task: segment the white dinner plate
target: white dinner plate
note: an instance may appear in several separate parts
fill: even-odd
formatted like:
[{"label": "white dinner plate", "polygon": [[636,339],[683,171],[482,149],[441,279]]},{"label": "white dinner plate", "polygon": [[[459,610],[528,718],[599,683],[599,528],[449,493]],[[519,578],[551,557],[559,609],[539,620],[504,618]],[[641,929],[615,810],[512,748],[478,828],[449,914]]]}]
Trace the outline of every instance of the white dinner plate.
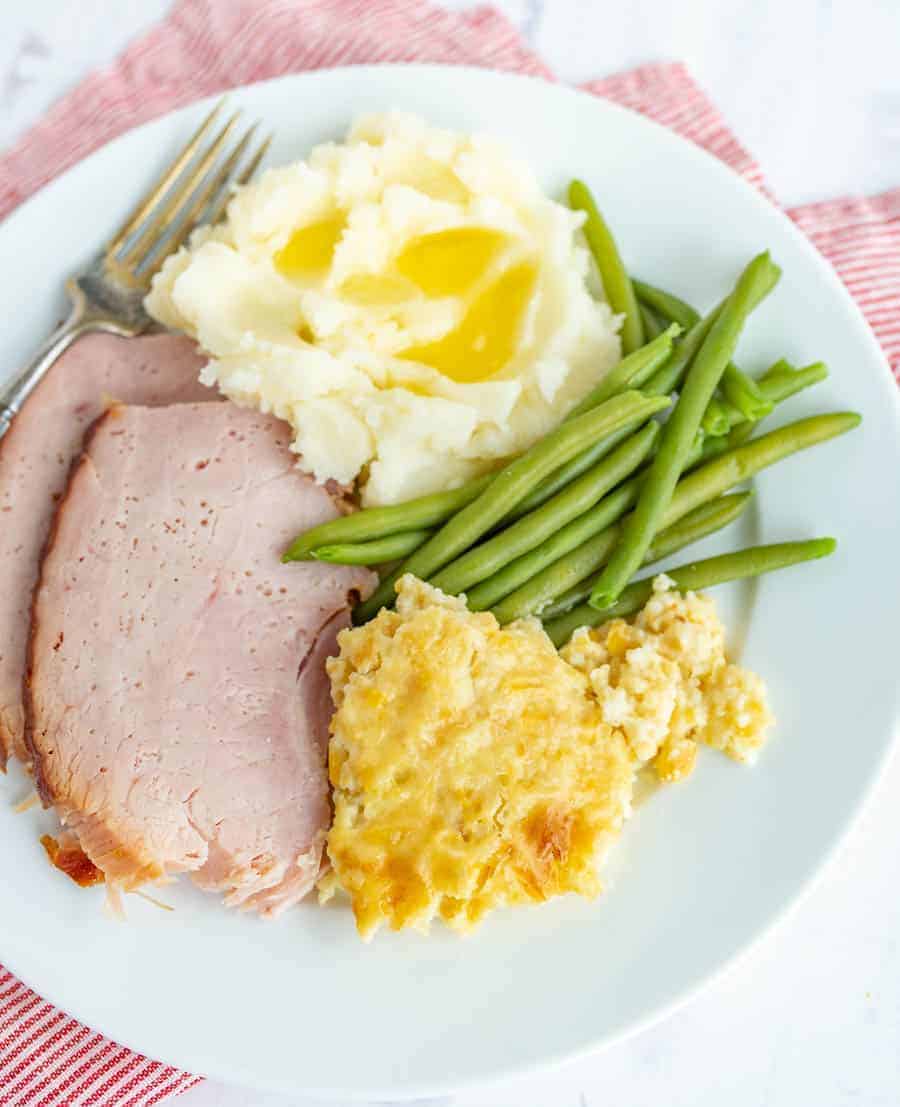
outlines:
[{"label": "white dinner plate", "polygon": [[[758,767],[747,770],[708,750],[690,781],[668,787],[638,810],[615,854],[608,891],[594,903],[570,897],[536,908],[499,913],[464,940],[437,927],[432,936],[381,934],[368,946],[358,940],[348,908],[307,903],[273,924],[232,912],[182,882],[161,892],[174,913],[129,896],[126,923],[104,915],[102,890],[81,891],[47,865],[36,832],[50,817],[37,811],[15,816],[10,806],[28,787],[18,771],[0,785],[0,960],[46,998],[125,1045],[195,1072],[258,1087],[338,1096],[397,1099],[435,1094],[570,1058],[633,1032],[669,1011],[773,924],[809,883],[854,817],[885,758],[898,719],[897,630],[900,623],[900,426],[895,385],[872,334],[836,276],[785,216],[718,161],[646,119],[596,98],[535,80],[461,68],[417,67],[344,68],[279,79],[237,91],[233,100],[276,132],[270,163],[301,158],[315,142],[341,136],[357,112],[395,107],[419,112],[436,124],[494,134],[531,162],[551,194],[577,174],[592,184],[633,271],[705,307],[716,301],[751,255],[768,246],[785,273],[777,290],[754,315],[739,356],[751,370],[783,356],[800,365],[822,357],[832,369],[828,382],[783,404],[771,425],[816,412],[850,408],[864,413],[863,428],[784,462],[760,476],[752,518],[702,547],[705,551],[826,534],[840,539],[835,557],[721,591],[722,608],[745,662],[765,676],[779,723]],[[199,104],[145,126],[110,144],[40,192],[0,227],[7,277],[0,288],[2,366],[10,372],[46,334],[61,312],[63,277],[98,248],[207,108]]]}]

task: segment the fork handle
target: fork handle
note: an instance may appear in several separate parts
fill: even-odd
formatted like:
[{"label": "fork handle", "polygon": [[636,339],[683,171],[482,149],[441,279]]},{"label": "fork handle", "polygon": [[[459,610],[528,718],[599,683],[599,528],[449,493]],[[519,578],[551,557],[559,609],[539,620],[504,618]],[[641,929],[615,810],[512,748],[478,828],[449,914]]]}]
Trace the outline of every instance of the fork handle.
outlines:
[{"label": "fork handle", "polygon": [[42,378],[63,352],[80,336],[91,331],[107,331],[123,335],[133,333],[107,317],[93,312],[88,306],[85,298],[75,282],[68,282],[67,287],[71,308],[67,319],[54,330],[10,383],[0,389],[0,440],[4,437],[15,417]]}]

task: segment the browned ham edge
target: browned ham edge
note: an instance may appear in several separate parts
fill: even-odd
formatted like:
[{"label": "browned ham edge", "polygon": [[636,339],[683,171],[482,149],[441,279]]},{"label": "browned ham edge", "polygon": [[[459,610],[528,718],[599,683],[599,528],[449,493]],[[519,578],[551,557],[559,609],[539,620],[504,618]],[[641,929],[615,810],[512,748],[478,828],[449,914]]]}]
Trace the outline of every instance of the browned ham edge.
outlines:
[{"label": "browned ham edge", "polygon": [[85,854],[74,835],[64,832],[57,838],[47,834],[41,836],[40,841],[51,864],[81,887],[89,887],[104,883],[104,875],[90,860]]}]

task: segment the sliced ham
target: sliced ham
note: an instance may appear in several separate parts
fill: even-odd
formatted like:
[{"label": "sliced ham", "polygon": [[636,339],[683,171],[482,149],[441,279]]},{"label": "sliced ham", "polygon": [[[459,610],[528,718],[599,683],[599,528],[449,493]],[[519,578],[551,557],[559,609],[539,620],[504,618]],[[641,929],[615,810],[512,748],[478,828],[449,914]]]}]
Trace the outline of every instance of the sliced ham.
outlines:
[{"label": "sliced ham", "polygon": [[62,356],[29,399],[0,444],[0,562],[3,566],[3,587],[0,591],[0,770],[11,752],[24,759],[22,685],[31,600],[42,552],[54,512],[87,429],[113,400],[151,405],[218,399],[215,393],[198,382],[204,360],[187,338],[161,335],[129,339],[100,334],[83,337]]},{"label": "sliced ham", "polygon": [[227,903],[273,914],[301,899],[317,878],[330,816],[326,752],[331,705],[325,663],[347,621],[352,596],[370,592],[375,577],[367,570],[313,563],[282,565],[279,556],[293,535],[337,514],[331,495],[297,470],[285,423],[229,404],[190,404],[162,408],[116,407],[98,421],[61,502],[34,598],[26,699],[26,736],[39,790],[108,881],[127,889],[186,870],[200,887],[223,894]]}]

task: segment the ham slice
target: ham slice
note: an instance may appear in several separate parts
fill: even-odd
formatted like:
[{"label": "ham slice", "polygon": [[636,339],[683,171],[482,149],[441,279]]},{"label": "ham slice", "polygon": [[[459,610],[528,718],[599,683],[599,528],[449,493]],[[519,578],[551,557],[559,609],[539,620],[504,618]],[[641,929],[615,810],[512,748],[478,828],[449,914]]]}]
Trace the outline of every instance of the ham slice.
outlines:
[{"label": "ham slice", "polygon": [[151,405],[219,399],[216,393],[200,384],[198,377],[204,362],[193,342],[183,337],[158,335],[129,339],[97,334],[82,338],[61,357],[33,393],[0,444],[0,562],[3,566],[3,586],[0,590],[0,769],[4,768],[10,752],[26,760],[23,738],[22,686],[31,599],[42,552],[57,503],[66,486],[73,460],[78,456],[86,430],[113,400]]},{"label": "ham slice", "polygon": [[348,620],[351,597],[370,592],[375,578],[368,570],[309,563],[282,565],[279,555],[294,535],[337,514],[328,491],[297,470],[286,423],[230,404],[188,404],[163,408],[115,407],[98,421],[61,502],[34,597],[26,689],[26,736],[39,790],[109,883],[128,889],[187,870],[199,886],[223,895],[227,903],[271,915],[296,902],[310,889],[318,874],[331,814],[326,765],[328,726],[332,710],[325,662]]}]

